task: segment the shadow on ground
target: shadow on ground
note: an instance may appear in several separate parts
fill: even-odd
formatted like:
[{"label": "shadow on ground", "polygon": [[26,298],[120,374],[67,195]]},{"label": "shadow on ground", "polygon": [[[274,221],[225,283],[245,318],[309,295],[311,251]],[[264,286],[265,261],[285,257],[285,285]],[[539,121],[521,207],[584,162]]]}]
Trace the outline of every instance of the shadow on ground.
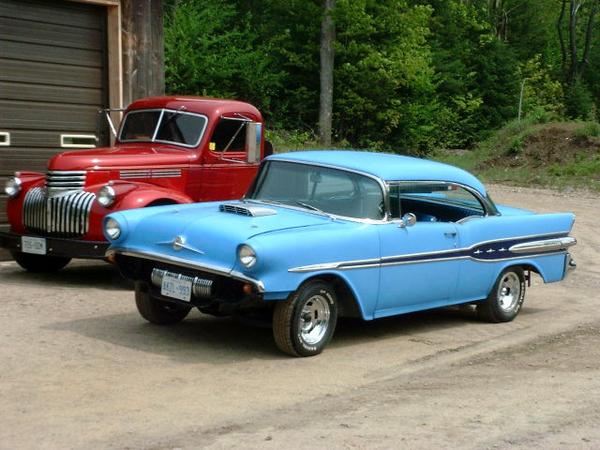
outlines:
[{"label": "shadow on ground", "polygon": [[[149,353],[165,355],[178,361],[190,363],[209,362],[216,364],[228,364],[251,359],[276,359],[287,358],[275,346],[270,327],[252,326],[231,318],[217,318],[192,311],[186,320],[178,324],[170,326],[159,326],[147,323],[135,311],[130,313],[109,315],[56,323],[46,327],[51,329],[76,333],[91,338]],[[372,341],[404,337],[408,340],[414,340],[424,334],[451,328],[459,328],[478,321],[474,312],[460,308],[447,308],[405,315],[367,322],[359,319],[340,319],[333,340],[330,344],[330,348],[336,348],[363,345]],[[535,309],[528,309],[527,314],[536,314]]]},{"label": "shadow on ground", "polygon": [[27,285],[38,284],[53,287],[71,287],[75,288],[86,287],[91,287],[112,290],[133,290],[133,283],[123,278],[116,267],[102,261],[77,261],[71,263],[65,268],[57,272],[49,273],[34,273],[28,272],[19,267],[16,263],[5,263],[0,266],[0,276],[3,283],[9,283],[15,285]]}]

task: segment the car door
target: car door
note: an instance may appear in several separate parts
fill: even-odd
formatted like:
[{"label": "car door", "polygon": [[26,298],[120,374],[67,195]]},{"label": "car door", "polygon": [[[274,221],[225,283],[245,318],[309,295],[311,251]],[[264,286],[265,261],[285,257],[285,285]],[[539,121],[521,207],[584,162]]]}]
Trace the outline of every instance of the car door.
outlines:
[{"label": "car door", "polygon": [[[391,185],[389,190],[391,222],[380,226],[381,265],[380,276],[380,290],[376,313],[378,317],[441,306],[451,303],[455,298],[462,256],[458,248],[457,226],[455,222],[463,213],[457,212],[456,208],[449,204],[447,192],[454,188],[449,183],[431,182],[405,182]],[[401,224],[398,218],[409,213],[414,214],[417,220],[413,226]]]},{"label": "car door", "polygon": [[380,286],[376,317],[384,316],[445,305],[449,303],[454,296],[456,290],[460,261],[454,254],[457,244],[456,224],[441,222],[417,222],[414,226],[402,227],[394,222],[379,227],[381,252]]}]

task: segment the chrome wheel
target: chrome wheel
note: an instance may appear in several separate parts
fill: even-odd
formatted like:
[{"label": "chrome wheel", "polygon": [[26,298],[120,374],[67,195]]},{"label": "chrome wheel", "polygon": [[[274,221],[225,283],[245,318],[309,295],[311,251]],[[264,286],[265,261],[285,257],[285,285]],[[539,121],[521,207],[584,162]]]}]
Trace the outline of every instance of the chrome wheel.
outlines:
[{"label": "chrome wheel", "polygon": [[497,292],[499,306],[502,311],[510,311],[515,308],[521,297],[521,282],[518,276],[513,272],[507,272],[500,281]]},{"label": "chrome wheel", "polygon": [[304,305],[300,317],[300,331],[302,339],[309,345],[316,345],[321,341],[327,332],[331,314],[328,300],[321,295],[313,295]]}]

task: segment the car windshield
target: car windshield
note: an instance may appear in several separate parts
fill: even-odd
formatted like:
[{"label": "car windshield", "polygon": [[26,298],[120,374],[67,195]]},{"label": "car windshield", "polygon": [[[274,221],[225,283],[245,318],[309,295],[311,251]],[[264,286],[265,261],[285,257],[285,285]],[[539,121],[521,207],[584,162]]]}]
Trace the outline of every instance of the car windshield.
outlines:
[{"label": "car windshield", "polygon": [[382,190],[379,184],[375,179],[353,172],[307,164],[278,161],[268,161],[262,168],[254,187],[246,198],[267,202],[284,204],[316,211],[322,213],[362,219],[382,219],[384,215],[384,199]]},{"label": "car windshield", "polygon": [[205,116],[186,112],[163,109],[156,110],[142,110],[130,111],[125,117],[121,130],[119,142],[154,142],[171,143],[188,147],[196,147],[199,143],[206,127],[207,119]]}]

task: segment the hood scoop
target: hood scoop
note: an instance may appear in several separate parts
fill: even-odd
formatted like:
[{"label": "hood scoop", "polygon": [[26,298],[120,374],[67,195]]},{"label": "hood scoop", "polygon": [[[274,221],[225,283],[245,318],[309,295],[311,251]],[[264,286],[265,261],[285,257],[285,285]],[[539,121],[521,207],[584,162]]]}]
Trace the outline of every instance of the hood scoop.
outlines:
[{"label": "hood scoop", "polygon": [[253,205],[227,204],[221,204],[218,209],[223,212],[247,216],[252,217],[257,217],[274,215],[278,212],[274,209]]}]

